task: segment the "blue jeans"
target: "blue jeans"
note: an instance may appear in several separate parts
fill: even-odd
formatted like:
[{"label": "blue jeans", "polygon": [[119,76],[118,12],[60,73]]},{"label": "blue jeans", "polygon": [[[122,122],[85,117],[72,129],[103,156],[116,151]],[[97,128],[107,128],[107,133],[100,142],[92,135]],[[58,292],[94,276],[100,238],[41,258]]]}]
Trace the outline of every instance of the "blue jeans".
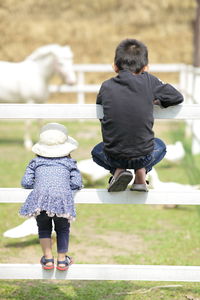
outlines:
[{"label": "blue jeans", "polygon": [[60,253],[66,253],[68,250],[69,238],[69,234],[70,224],[66,218],[59,217],[55,216],[53,217],[49,217],[46,213],[46,211],[42,211],[36,218],[38,229],[38,234],[40,239],[45,238],[51,238],[52,228],[52,221],[54,221],[55,228],[57,241],[57,252]]},{"label": "blue jeans", "polygon": [[116,160],[112,157],[111,157],[104,152],[104,143],[102,142],[96,145],[91,152],[93,160],[99,165],[110,171],[111,174],[115,174],[114,173],[117,168],[128,169],[132,169],[136,170],[141,168],[145,168],[147,174],[152,168],[152,167],[162,160],[166,153],[166,146],[163,141],[157,138],[154,138],[154,147],[153,152],[147,155],[132,159],[118,159]]}]

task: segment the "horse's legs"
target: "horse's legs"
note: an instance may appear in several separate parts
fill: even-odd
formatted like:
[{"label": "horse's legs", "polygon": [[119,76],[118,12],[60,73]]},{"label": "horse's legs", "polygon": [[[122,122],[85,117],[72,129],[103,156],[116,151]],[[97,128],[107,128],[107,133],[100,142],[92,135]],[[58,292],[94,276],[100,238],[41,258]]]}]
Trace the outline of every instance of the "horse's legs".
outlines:
[{"label": "horse's legs", "polygon": [[[24,145],[27,150],[31,150],[31,149],[33,145],[33,143],[31,137],[31,130],[32,120],[29,119],[25,121],[25,128],[24,141]],[[40,132],[40,130],[43,125],[43,120],[41,119],[39,119],[37,120],[38,132]]]},{"label": "horse's legs", "polygon": [[[31,119],[27,119],[25,122],[25,126],[24,141],[24,145],[27,150],[31,150],[33,143],[32,144],[31,133],[31,129],[32,121]],[[27,102],[27,104],[31,104],[35,102],[31,99],[28,99]]]},{"label": "horse's legs", "polygon": [[31,129],[31,127],[32,121],[29,119],[25,121],[25,126],[24,141],[24,145],[27,150],[31,150],[33,144],[31,138],[31,133],[30,135]]}]

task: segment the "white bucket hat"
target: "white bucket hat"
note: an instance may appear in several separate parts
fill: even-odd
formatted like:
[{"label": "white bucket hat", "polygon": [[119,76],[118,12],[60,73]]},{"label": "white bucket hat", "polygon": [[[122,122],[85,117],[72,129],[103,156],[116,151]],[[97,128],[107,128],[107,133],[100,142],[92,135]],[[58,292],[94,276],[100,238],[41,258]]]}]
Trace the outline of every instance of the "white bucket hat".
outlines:
[{"label": "white bucket hat", "polygon": [[47,157],[61,157],[69,155],[69,153],[78,148],[78,142],[74,139],[72,137],[68,136],[67,130],[65,126],[58,123],[49,123],[45,125],[42,128],[40,133],[39,142],[34,145],[33,144],[32,150],[34,153],[40,156]]}]

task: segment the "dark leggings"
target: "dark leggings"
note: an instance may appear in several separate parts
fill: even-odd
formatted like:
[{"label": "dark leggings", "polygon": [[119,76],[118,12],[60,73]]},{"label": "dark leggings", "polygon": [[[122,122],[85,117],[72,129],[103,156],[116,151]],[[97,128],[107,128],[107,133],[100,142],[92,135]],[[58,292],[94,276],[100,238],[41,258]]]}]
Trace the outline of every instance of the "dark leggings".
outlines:
[{"label": "dark leggings", "polygon": [[55,229],[57,241],[57,252],[60,253],[66,253],[68,250],[70,226],[70,224],[66,218],[59,217],[55,216],[53,217],[49,217],[46,213],[46,211],[42,211],[36,218],[38,229],[38,234],[40,239],[45,238],[51,238],[52,230],[53,227],[52,224],[54,222]]}]

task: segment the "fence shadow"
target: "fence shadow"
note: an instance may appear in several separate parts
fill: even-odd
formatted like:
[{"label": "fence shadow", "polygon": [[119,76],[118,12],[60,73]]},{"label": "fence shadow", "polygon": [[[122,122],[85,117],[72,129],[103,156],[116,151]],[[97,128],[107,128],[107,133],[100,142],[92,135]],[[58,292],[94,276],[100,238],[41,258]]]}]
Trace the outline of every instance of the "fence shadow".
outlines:
[{"label": "fence shadow", "polygon": [[[3,288],[1,294],[2,299],[13,299],[13,292],[16,299],[33,299],[37,300],[41,299],[56,300],[54,299],[65,300],[107,300],[112,299],[123,300],[127,299],[127,295],[133,290],[133,285],[127,281],[119,281],[116,282],[112,281],[68,281],[64,280],[60,281],[34,280],[17,280],[13,281],[7,280],[0,281],[0,286],[4,286],[4,290]],[[134,284],[134,289],[141,289],[142,286]]]},{"label": "fence shadow", "polygon": [[159,299],[165,297],[168,299],[169,295],[172,298],[176,296],[185,297],[185,295],[192,295],[190,299],[197,299],[199,288],[195,283],[186,286],[184,283],[171,285],[161,282],[145,282],[113,281],[68,281],[64,280],[60,281],[34,280],[17,280],[15,281],[7,280],[0,281],[0,286],[4,287],[1,292],[2,299],[14,299],[13,294],[16,299],[33,299],[37,300],[41,299],[56,300],[54,299],[65,300],[112,300],[139,299]]},{"label": "fence shadow", "polygon": [[15,241],[17,242],[13,241],[15,242],[12,241],[8,243],[5,244],[5,247],[8,248],[18,248],[27,247],[31,246],[36,245],[39,243],[38,238],[39,237],[35,237],[29,240],[23,241]]},{"label": "fence shadow", "polygon": [[23,145],[23,139],[10,138],[8,139],[9,138],[4,139],[6,138],[1,138],[0,141],[0,145],[12,145],[16,144],[19,145]]}]

